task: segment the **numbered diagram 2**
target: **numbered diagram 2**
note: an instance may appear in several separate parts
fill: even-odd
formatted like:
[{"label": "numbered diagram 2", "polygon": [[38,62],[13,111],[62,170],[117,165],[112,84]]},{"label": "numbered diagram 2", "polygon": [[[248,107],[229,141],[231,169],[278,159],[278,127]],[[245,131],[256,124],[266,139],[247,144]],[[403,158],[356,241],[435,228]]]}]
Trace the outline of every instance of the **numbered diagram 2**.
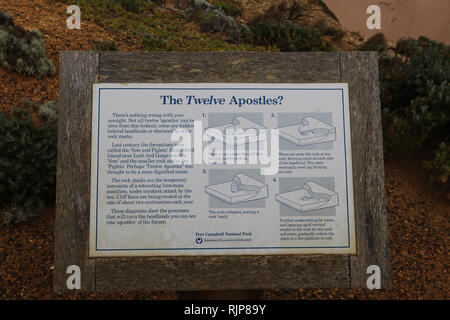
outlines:
[{"label": "numbered diagram 2", "polygon": [[328,124],[313,117],[305,117],[297,124],[279,128],[279,133],[280,137],[298,146],[304,146],[317,144],[336,140],[336,128]]},{"label": "numbered diagram 2", "polygon": [[[259,124],[256,118],[261,118],[261,124],[262,122],[262,114],[257,113],[253,114],[233,114],[232,118],[228,120],[227,118],[230,118],[230,114],[221,114],[217,113],[209,115],[209,123],[210,127],[205,130],[206,135],[221,141],[226,144],[232,145],[245,144],[250,142],[248,137],[240,141],[235,138],[229,141],[226,141],[227,130],[230,135],[243,135],[247,137],[252,135],[251,143],[252,142],[264,141],[266,137],[263,135],[259,136],[259,130],[266,129],[263,125]],[[224,124],[216,125],[220,118],[222,124],[224,120],[229,122]],[[213,130],[210,129],[214,129],[218,134],[213,136]]]},{"label": "numbered diagram 2", "polygon": [[339,196],[335,191],[316,182],[311,179],[304,183],[302,187],[297,189],[291,190],[277,194],[275,198],[279,203],[292,209],[299,213],[306,213],[322,209],[334,208],[339,205]]},{"label": "numbered diagram 2", "polygon": [[268,186],[265,184],[255,179],[250,177],[243,173],[237,173],[228,181],[216,184],[210,185],[205,188],[205,192],[211,196],[229,204],[234,204],[250,202],[261,199],[264,199],[268,197]]}]

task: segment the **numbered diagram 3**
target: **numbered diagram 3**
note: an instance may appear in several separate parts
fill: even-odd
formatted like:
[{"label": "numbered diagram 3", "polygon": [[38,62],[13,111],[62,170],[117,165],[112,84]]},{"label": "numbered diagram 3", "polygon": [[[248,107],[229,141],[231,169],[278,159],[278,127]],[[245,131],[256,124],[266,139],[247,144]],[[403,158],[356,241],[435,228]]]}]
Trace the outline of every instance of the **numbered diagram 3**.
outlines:
[{"label": "numbered diagram 3", "polygon": [[[293,189],[278,194],[274,197],[279,203],[299,213],[307,213],[322,209],[328,209],[333,208],[333,210],[327,210],[324,214],[335,212],[334,208],[339,205],[339,197],[337,193],[329,187],[330,183],[327,183],[327,187],[316,182],[312,179],[306,179],[301,188]],[[326,181],[323,179],[333,179],[331,178],[322,178],[322,181]],[[283,216],[283,211],[280,207],[280,212]],[[285,190],[286,188],[280,188],[280,190]],[[290,189],[293,186],[291,183],[291,187],[287,187]]]},{"label": "numbered diagram 3", "polygon": [[[259,136],[259,130],[266,129],[262,124],[262,113],[248,114],[230,114],[211,113],[209,116],[209,128],[205,129],[206,135],[221,141],[226,144],[233,145],[250,143],[249,138],[239,141],[235,138],[227,142],[225,138],[228,130],[229,134],[236,135],[240,134],[246,136],[253,136],[252,142],[264,141],[266,139],[265,135]],[[213,129],[219,134],[212,136]],[[223,124],[217,125],[218,122]],[[224,121],[228,121],[225,124]],[[229,116],[232,115],[232,118]]]},{"label": "numbered diagram 3", "polygon": [[297,124],[289,126],[279,128],[279,133],[280,137],[298,146],[302,146],[318,144],[320,143],[334,141],[336,140],[336,128],[332,126],[313,117],[305,117]]},{"label": "numbered diagram 3", "polygon": [[[256,200],[264,199],[268,197],[268,186],[265,184],[241,172],[232,175],[231,180],[228,176],[226,181],[210,185],[205,187],[205,192],[211,196],[224,202],[232,205],[242,203],[253,202]],[[228,175],[230,170],[216,170],[216,177],[220,176],[221,171],[227,173]]]}]

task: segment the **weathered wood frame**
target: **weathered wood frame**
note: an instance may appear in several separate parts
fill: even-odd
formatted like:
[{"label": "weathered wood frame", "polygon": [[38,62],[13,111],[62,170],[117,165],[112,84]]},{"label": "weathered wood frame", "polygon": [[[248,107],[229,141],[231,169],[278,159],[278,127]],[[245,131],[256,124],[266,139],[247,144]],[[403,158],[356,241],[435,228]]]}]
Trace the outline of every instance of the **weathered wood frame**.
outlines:
[{"label": "weathered wood frame", "polygon": [[[54,288],[56,292],[66,291],[67,270],[68,265],[78,265],[81,269],[81,288],[85,291],[215,290],[314,287],[366,288],[368,265],[377,265],[381,268],[382,288],[391,287],[384,181],[384,173],[377,54],[372,52],[310,53],[192,53],[181,52],[169,53],[79,52],[61,52],[60,63],[60,106],[59,115],[55,255],[55,271]],[[113,83],[202,82],[300,83],[329,82],[349,82],[354,194],[357,241],[357,255],[200,256],[194,257],[88,258],[89,238],[92,87],[93,82]]]}]

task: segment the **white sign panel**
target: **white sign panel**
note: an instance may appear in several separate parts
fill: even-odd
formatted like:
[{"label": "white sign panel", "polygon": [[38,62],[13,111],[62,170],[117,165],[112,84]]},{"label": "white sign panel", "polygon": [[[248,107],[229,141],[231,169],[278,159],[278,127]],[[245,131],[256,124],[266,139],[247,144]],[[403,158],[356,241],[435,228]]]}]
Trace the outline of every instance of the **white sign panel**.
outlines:
[{"label": "white sign panel", "polygon": [[348,86],[344,84],[204,84],[173,83],[169,84],[94,84],[93,105],[90,238],[90,256],[224,255],[269,254],[355,254],[355,238]]}]

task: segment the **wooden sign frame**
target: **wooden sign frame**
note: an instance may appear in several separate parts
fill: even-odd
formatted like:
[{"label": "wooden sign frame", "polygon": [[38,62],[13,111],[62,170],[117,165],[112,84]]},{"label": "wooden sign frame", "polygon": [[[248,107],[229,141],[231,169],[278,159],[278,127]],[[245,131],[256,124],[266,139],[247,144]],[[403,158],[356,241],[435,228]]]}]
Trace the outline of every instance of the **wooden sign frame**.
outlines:
[{"label": "wooden sign frame", "polygon": [[[315,287],[328,288],[366,288],[368,265],[380,266],[382,289],[391,286],[385,195],[380,100],[378,73],[378,57],[376,52],[285,53],[163,52],[123,52],[67,51],[60,54],[60,99],[58,145],[54,289],[57,293],[67,291],[67,268],[71,265],[79,265],[81,272],[81,290],[90,292],[174,290],[178,291]],[[227,82],[272,83],[349,83],[354,196],[357,250],[357,255],[297,255],[146,257],[108,258],[88,258],[89,237],[92,91],[94,82],[109,83]]]}]

